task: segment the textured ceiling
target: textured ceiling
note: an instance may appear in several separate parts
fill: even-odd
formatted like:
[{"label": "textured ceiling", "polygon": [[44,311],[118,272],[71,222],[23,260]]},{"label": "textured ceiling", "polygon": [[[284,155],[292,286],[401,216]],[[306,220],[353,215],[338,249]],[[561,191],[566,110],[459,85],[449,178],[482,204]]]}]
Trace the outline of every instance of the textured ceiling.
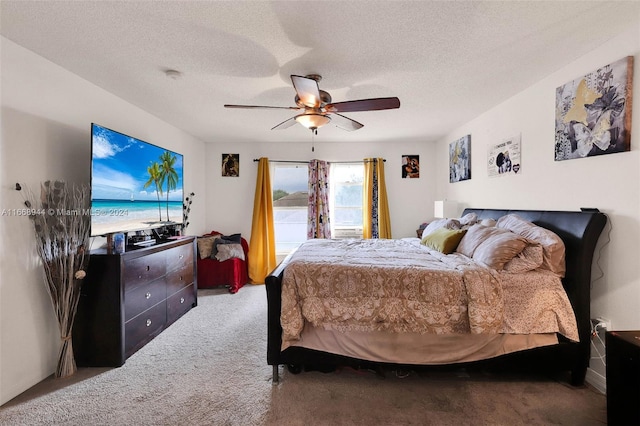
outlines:
[{"label": "textured ceiling", "polygon": [[[433,141],[595,48],[631,26],[640,27],[640,2],[586,1],[477,1],[473,2],[419,1],[337,1],[258,1],[0,1],[1,35],[206,142],[233,141],[308,141],[310,131],[298,125],[284,130],[269,130],[293,115],[296,111],[224,109],[224,103],[293,106],[295,94],[288,75],[322,74],[321,89],[330,92],[335,102],[365,98],[398,96],[402,104],[399,110],[345,113],[365,126],[351,133],[330,125],[319,129],[316,141],[337,142],[343,141],[408,140]],[[184,75],[176,80],[165,77],[164,70],[177,69]]]}]

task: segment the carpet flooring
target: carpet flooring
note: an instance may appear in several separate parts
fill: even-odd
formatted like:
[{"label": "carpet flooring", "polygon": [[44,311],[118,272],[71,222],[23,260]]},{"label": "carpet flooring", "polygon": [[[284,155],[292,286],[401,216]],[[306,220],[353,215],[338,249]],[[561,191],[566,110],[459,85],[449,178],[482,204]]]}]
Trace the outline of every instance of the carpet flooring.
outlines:
[{"label": "carpet flooring", "polygon": [[121,368],[81,368],[74,376],[64,379],[49,378],[0,407],[0,425],[340,425],[606,425],[606,397],[588,386],[577,388],[551,378],[536,376],[474,372],[460,369],[452,371],[370,371],[345,368],[329,373],[311,371],[295,375],[281,367],[281,382],[275,386],[271,382],[271,367],[266,364],[266,296],[264,287],[248,285],[232,296],[223,289],[200,290],[197,306],[134,355]]}]

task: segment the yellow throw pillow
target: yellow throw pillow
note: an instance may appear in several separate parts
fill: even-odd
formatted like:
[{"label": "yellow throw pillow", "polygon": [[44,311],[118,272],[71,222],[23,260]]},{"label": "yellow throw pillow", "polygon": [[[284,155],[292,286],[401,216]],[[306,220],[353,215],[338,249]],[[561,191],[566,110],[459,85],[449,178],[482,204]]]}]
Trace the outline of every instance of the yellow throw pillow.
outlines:
[{"label": "yellow throw pillow", "polygon": [[454,252],[467,230],[455,230],[443,228],[440,228],[430,233],[421,240],[421,244],[422,244],[434,250],[440,251],[445,254],[450,254]]}]

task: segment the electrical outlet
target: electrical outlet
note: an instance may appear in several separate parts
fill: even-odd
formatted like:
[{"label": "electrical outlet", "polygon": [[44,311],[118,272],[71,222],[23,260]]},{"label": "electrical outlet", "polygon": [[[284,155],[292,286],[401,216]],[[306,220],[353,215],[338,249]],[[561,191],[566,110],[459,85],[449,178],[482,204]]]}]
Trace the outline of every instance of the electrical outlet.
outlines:
[{"label": "electrical outlet", "polygon": [[598,328],[598,332],[599,331],[603,329],[606,330],[611,330],[611,321],[608,319],[601,317],[597,317],[591,320],[593,325],[591,326],[595,326],[598,324],[603,324]]}]

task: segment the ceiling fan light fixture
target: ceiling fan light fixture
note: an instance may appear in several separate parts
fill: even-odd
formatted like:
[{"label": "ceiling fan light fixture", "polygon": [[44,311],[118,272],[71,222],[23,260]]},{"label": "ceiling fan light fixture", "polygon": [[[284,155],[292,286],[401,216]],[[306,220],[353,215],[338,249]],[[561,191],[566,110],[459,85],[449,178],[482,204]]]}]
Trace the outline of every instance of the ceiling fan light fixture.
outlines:
[{"label": "ceiling fan light fixture", "polygon": [[316,129],[328,124],[332,119],[326,115],[315,113],[308,113],[306,114],[301,114],[296,116],[295,119],[298,123],[309,129]]}]

